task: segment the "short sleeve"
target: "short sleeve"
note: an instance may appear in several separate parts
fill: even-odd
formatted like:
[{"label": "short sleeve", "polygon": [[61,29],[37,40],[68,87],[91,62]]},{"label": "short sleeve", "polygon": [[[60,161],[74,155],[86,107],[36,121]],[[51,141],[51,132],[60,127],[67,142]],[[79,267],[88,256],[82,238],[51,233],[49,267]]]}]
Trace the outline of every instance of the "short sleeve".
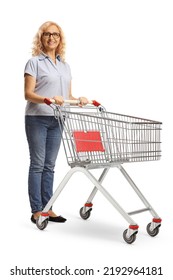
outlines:
[{"label": "short sleeve", "polygon": [[33,58],[32,58],[26,63],[24,71],[24,74],[28,74],[36,78],[37,74],[37,67],[38,69],[37,64],[37,60]]}]

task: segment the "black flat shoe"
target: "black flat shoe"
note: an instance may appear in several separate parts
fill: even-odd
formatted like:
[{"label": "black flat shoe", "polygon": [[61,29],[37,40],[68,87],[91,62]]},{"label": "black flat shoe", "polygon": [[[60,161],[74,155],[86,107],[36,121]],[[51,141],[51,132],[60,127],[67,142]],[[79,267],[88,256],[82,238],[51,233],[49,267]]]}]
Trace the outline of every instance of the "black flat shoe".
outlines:
[{"label": "black flat shoe", "polygon": [[31,220],[35,225],[36,223],[36,218],[35,220],[34,215],[31,216]]},{"label": "black flat shoe", "polygon": [[53,217],[49,216],[49,221],[61,223],[63,223],[67,220],[61,216]]}]

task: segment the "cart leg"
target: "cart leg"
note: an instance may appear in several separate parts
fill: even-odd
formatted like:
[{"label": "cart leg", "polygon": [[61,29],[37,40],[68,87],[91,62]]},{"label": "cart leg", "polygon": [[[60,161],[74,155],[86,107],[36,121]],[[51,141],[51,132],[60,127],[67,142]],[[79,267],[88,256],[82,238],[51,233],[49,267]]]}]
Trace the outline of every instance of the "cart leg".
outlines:
[{"label": "cart leg", "polygon": [[[88,219],[90,217],[90,213],[92,209],[93,204],[92,202],[98,190],[96,186],[95,185],[91,193],[83,207],[80,210],[80,214],[81,218],[86,219]],[[103,172],[102,173],[99,178],[98,182],[101,183],[102,183],[108,172],[110,168],[104,168]]]},{"label": "cart leg", "polygon": [[124,231],[123,236],[124,240],[129,244],[133,243],[136,239],[136,235],[138,232],[138,227],[139,227],[135,222],[124,210],[118,203],[108,192],[95,178],[88,170],[79,167],[78,170],[79,171],[83,172],[90,180],[95,186],[105,197],[124,218],[130,225],[129,224],[129,228]]},{"label": "cart leg", "polygon": [[60,194],[62,190],[63,190],[65,186],[68,182],[73,174],[73,173],[77,171],[76,168],[72,168],[74,169],[70,169],[63,179],[59,185],[51,198],[48,202],[46,206],[44,208],[39,218],[36,223],[38,228],[41,229],[42,229],[42,225],[46,222],[44,221],[47,220],[49,216],[48,212]]},{"label": "cart leg", "polygon": [[98,181],[89,171],[84,168],[78,167],[76,167],[77,171],[79,171],[85,174],[88,178],[95,186],[107,199],[117,210],[126,220],[129,224],[137,226],[135,225],[137,225],[134,221],[124,210],[118,203],[109,193]]},{"label": "cart leg", "polygon": [[123,165],[119,165],[117,166],[123,175],[129,183],[138,196],[147,208],[140,210],[129,213],[129,215],[132,214],[141,213],[139,212],[148,211],[146,210],[150,211],[150,212],[153,217],[153,219],[151,223],[147,225],[147,231],[151,236],[155,236],[158,232],[158,230],[161,225],[161,220],[159,216],[141,192],[131,178],[126,171],[122,166]]}]

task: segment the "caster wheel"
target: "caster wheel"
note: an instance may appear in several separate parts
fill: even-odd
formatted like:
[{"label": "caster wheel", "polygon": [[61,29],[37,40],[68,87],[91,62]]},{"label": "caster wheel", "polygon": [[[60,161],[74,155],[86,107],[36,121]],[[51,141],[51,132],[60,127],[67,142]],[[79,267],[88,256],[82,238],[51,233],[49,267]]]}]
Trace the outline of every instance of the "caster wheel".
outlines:
[{"label": "caster wheel", "polygon": [[37,227],[41,230],[43,230],[47,227],[48,221],[48,219],[44,220],[41,224],[38,223],[38,219],[37,218],[36,223]]},{"label": "caster wheel", "polygon": [[147,233],[152,237],[156,236],[159,232],[159,227],[160,225],[153,230],[150,229],[151,225],[151,223],[149,223],[146,228],[147,229]]},{"label": "caster wheel", "polygon": [[128,229],[126,229],[123,233],[123,237],[125,241],[129,244],[131,244],[136,240],[136,236],[137,232],[136,232],[129,237],[127,237],[127,233]]},{"label": "caster wheel", "polygon": [[79,212],[82,219],[86,220],[90,217],[91,213],[90,213],[92,209],[91,207],[84,215],[83,210],[83,206],[80,210],[80,212]]}]

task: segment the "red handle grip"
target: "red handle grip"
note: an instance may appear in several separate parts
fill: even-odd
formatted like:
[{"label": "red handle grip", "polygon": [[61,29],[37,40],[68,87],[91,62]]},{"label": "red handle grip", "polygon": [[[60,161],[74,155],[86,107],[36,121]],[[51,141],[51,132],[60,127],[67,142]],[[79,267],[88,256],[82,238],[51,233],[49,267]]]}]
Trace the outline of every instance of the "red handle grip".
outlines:
[{"label": "red handle grip", "polygon": [[96,107],[99,107],[101,104],[95,100],[92,100],[92,104]]},{"label": "red handle grip", "polygon": [[45,103],[48,105],[52,105],[50,104],[55,103],[55,100],[53,99],[45,98],[44,100],[44,104]]}]

